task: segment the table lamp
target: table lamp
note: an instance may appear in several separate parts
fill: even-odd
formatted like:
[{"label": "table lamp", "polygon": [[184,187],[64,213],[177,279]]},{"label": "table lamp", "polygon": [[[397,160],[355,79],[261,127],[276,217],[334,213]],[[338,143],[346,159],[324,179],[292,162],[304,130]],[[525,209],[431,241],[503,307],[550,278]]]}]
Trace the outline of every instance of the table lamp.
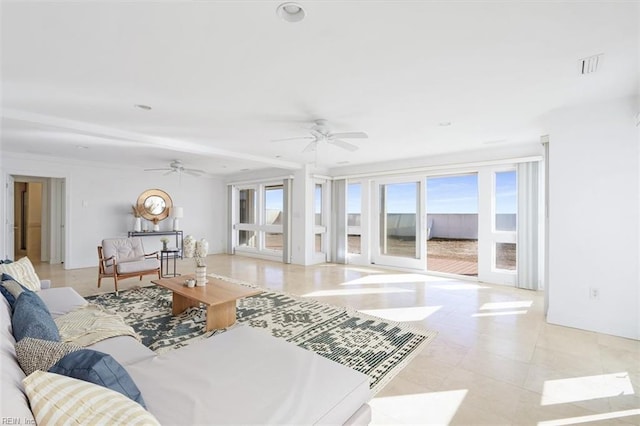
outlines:
[{"label": "table lamp", "polygon": [[180,231],[180,227],[179,220],[184,217],[183,216],[183,208],[181,207],[173,207],[172,209],[173,225],[173,230],[175,231]]}]

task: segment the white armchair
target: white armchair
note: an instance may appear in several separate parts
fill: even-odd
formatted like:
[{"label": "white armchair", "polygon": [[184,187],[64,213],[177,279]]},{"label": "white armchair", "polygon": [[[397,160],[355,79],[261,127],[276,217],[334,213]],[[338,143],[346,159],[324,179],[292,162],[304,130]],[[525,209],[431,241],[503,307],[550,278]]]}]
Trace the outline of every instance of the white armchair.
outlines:
[{"label": "white armchair", "polygon": [[115,287],[116,295],[118,292],[118,280],[121,279],[139,276],[141,281],[144,275],[157,275],[160,279],[160,262],[157,252],[146,254],[144,250],[141,238],[137,237],[130,238],[118,238],[104,239],[101,246],[98,246],[99,265],[98,288],[100,287],[102,278],[109,277],[113,278]]}]

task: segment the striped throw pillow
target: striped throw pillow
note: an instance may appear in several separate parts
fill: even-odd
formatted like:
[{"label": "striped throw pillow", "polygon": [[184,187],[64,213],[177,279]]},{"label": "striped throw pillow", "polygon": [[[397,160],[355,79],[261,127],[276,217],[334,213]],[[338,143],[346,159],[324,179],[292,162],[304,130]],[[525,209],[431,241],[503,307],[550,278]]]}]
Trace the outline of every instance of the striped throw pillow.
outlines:
[{"label": "striped throw pillow", "polygon": [[17,261],[7,264],[8,263],[0,264],[0,272],[11,276],[18,282],[28,289],[34,291],[39,291],[41,288],[40,280],[33,266],[28,257],[23,257]]},{"label": "striped throw pillow", "polygon": [[38,426],[66,424],[84,424],[160,425],[154,416],[137,403],[119,393],[98,385],[52,373],[36,371],[23,380],[23,384]]}]

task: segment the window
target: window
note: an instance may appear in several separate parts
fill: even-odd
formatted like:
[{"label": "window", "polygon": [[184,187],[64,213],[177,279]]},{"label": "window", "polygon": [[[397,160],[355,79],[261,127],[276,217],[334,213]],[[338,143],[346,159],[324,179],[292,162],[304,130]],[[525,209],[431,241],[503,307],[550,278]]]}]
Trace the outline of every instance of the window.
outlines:
[{"label": "window", "polygon": [[264,191],[265,195],[264,197],[265,201],[264,219],[265,241],[264,248],[268,250],[283,251],[282,221],[284,212],[284,190],[282,185],[273,185],[271,186],[266,186]]},{"label": "window", "polygon": [[235,249],[237,250],[255,253],[260,253],[270,256],[282,256],[284,240],[283,235],[284,195],[284,188],[282,184],[261,184],[238,188],[236,193],[237,217],[235,221],[236,240]]},{"label": "window", "polygon": [[494,177],[494,217],[493,226],[496,233],[503,236],[494,244],[494,268],[497,270],[516,271],[517,245],[515,241],[517,228],[517,175],[515,170],[508,171],[503,171],[495,172]]},{"label": "window", "polygon": [[327,260],[329,248],[328,224],[330,215],[329,184],[323,180],[317,180],[314,185],[313,211],[314,239],[313,245],[315,254],[314,257],[316,262]]},{"label": "window", "polygon": [[362,193],[361,195],[362,185],[359,183],[355,183],[347,185],[347,253],[352,254],[362,254],[361,223]]}]

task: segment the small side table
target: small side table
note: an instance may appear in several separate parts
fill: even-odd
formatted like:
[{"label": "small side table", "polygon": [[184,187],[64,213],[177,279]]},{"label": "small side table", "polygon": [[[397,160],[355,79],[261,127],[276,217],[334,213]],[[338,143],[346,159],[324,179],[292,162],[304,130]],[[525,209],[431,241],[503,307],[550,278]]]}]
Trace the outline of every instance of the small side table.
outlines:
[{"label": "small side table", "polygon": [[[164,250],[164,249],[160,251],[161,257],[160,256],[161,264],[161,277],[175,277],[181,275],[176,273],[176,258],[180,256],[180,250],[177,248],[171,248]],[[171,258],[173,261],[173,273],[171,276],[169,273],[169,261]]]}]

